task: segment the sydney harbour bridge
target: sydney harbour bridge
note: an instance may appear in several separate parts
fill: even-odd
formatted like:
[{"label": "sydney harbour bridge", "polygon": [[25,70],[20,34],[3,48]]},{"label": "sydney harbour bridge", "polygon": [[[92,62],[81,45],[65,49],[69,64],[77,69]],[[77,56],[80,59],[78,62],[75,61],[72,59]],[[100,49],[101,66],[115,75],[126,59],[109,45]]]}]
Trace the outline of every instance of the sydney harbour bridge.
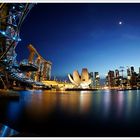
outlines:
[{"label": "sydney harbour bridge", "polygon": [[18,87],[30,87],[28,88],[44,86],[42,82],[40,81],[44,80],[48,80],[50,79],[51,71],[51,67],[52,63],[51,62],[44,59],[31,44],[28,45],[29,53],[29,58],[25,59],[18,63],[16,58],[17,54],[15,50],[19,42],[21,41],[20,36],[20,30],[23,22],[26,17],[30,11],[35,5],[36,4],[24,3],[1,3],[0,6],[0,84],[0,88],[11,89],[9,88]]}]

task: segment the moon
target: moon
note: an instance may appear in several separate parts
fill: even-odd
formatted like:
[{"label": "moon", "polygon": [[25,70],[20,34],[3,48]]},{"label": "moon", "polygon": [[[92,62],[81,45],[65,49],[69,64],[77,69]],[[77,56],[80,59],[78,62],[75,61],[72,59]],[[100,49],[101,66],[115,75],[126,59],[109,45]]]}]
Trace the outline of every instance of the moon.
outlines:
[{"label": "moon", "polygon": [[117,24],[122,25],[122,21],[118,21],[120,22]]}]

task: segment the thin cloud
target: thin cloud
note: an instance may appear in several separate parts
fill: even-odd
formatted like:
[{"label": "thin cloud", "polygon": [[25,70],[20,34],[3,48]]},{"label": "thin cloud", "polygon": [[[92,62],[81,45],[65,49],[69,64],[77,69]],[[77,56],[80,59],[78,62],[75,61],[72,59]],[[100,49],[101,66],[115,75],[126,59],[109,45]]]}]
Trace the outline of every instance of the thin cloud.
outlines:
[{"label": "thin cloud", "polygon": [[122,38],[132,40],[140,40],[140,36],[132,34],[124,34],[123,33]]}]

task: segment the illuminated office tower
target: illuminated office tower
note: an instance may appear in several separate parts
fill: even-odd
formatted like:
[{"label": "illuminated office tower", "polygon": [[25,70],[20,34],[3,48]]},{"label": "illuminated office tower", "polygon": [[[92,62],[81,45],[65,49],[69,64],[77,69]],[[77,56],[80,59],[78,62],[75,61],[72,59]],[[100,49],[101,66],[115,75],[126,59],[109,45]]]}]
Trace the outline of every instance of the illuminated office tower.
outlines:
[{"label": "illuminated office tower", "polygon": [[127,73],[127,86],[129,87],[130,86],[131,74],[130,68],[128,66]]},{"label": "illuminated office tower", "polygon": [[120,82],[119,77],[120,79],[119,70],[117,68],[115,71],[115,79],[114,77],[115,86],[119,86],[120,84]]},{"label": "illuminated office tower", "polygon": [[95,88],[99,88],[100,84],[100,77],[98,72],[96,72],[94,73],[95,81]]},{"label": "illuminated office tower", "polygon": [[129,67],[127,70],[127,76],[131,76],[131,72]]},{"label": "illuminated office tower", "polygon": [[91,80],[90,88],[91,87],[95,86],[94,85],[94,81],[93,72],[91,72],[90,71],[89,76]]},{"label": "illuminated office tower", "polygon": [[131,76],[130,83],[131,87],[136,87],[137,85],[137,75],[135,73]]},{"label": "illuminated office tower", "polygon": [[127,79],[129,79],[130,81],[131,76],[131,72],[129,67],[127,70]]},{"label": "illuminated office tower", "polygon": [[115,83],[114,78],[114,71],[109,70],[111,71],[108,72],[108,86],[113,87],[114,87]]},{"label": "illuminated office tower", "polygon": [[137,74],[134,70],[134,68],[135,67],[131,66],[131,76],[130,83],[131,87],[136,87],[137,85]]},{"label": "illuminated office tower", "polygon": [[89,75],[89,77],[93,79],[93,72],[90,72]]}]

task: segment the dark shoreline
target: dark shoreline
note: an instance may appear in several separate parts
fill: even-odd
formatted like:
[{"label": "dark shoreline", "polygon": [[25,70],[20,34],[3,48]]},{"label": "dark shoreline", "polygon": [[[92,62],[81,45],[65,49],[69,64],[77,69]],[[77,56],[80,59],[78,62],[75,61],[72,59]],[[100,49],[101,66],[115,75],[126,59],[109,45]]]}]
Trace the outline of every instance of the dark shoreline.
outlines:
[{"label": "dark shoreline", "polygon": [[101,90],[99,89],[82,89],[76,88],[68,89],[70,88],[64,90],[67,91],[92,91]]},{"label": "dark shoreline", "polygon": [[12,99],[16,100],[19,99],[20,96],[19,93],[13,90],[8,90],[0,89],[0,99]]},{"label": "dark shoreline", "polygon": [[[105,89],[84,89],[78,88],[74,88],[72,89],[65,89],[65,91],[94,91],[103,90],[107,90]],[[135,90],[140,90],[140,88],[136,88],[126,89],[121,89],[117,88],[119,89],[107,89],[110,90],[122,91]]]}]

